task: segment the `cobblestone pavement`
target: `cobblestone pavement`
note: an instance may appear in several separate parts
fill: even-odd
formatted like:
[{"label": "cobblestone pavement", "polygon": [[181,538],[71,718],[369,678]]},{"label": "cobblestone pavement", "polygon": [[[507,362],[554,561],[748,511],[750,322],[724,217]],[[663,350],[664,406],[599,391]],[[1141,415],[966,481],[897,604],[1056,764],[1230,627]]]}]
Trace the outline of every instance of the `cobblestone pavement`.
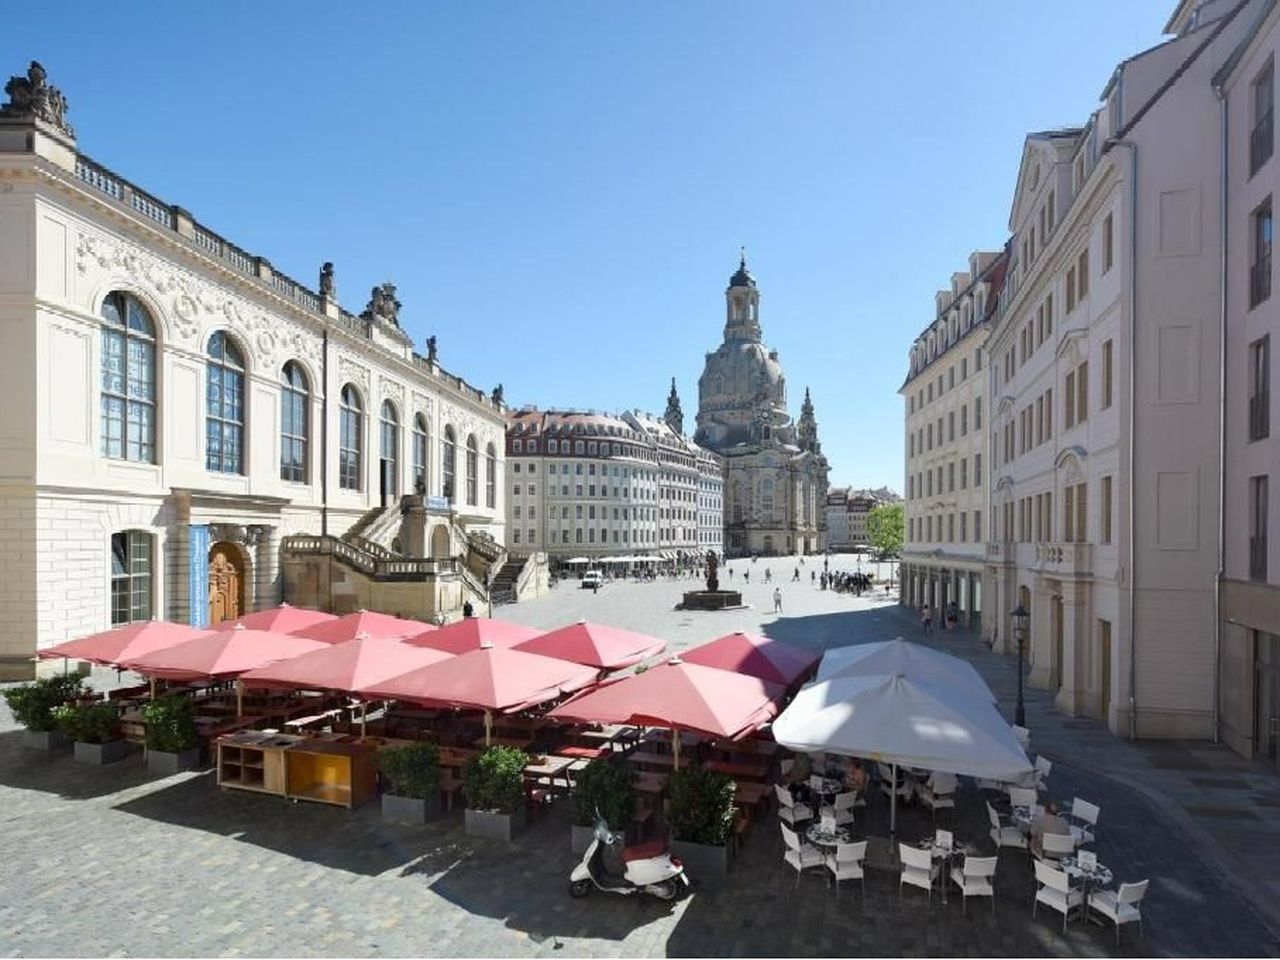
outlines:
[{"label": "cobblestone pavement", "polygon": [[[1052,797],[1086,796],[1103,806],[1097,853],[1123,879],[1152,878],[1144,941],[1128,930],[1118,950],[1111,930],[1074,920],[1064,936],[1059,914],[1031,915],[1031,870],[1025,856],[1006,850],[998,873],[995,912],[986,902],[942,904],[911,888],[899,900],[896,873],[870,870],[866,895],[847,885],[838,899],[817,874],[799,877],[780,867],[781,843],[773,816],[754,826],[725,885],[703,884],[676,905],[601,895],[569,898],[568,810],[552,808],[510,846],[466,838],[457,813],[425,827],[383,825],[375,805],[353,812],[218,791],[209,772],[158,777],[147,773],[139,755],[102,769],[27,754],[7,713],[0,705],[0,807],[5,861],[0,873],[0,955],[324,955],[606,956],[625,955],[1280,955],[1279,924],[1239,892],[1226,868],[1249,835],[1256,838],[1251,864],[1275,863],[1276,777],[1209,744],[1131,745],[1107,736],[1097,725],[1054,714],[1044,695],[1033,691],[1028,702],[1034,748],[1053,758]],[[760,560],[744,593],[754,609],[712,614],[683,613],[670,608],[689,583],[611,584],[597,595],[562,585],[545,598],[499,610],[499,615],[544,627],[586,618],[663,635],[678,649],[735,629],[755,630],[818,647],[908,633],[915,625],[897,607],[783,582],[784,614],[775,617]],[[957,633],[931,641],[973,659],[1007,706],[1014,678],[1011,666],[971,637]],[[970,790],[962,795],[956,816],[939,819],[986,850],[980,798]],[[934,826],[927,813],[900,810],[900,837],[924,836]],[[873,801],[862,822],[871,836],[886,835],[887,806]],[[1253,812],[1255,819],[1239,824],[1224,809]],[[768,563],[784,582],[795,565]],[[734,561],[736,588],[745,564]]]}]

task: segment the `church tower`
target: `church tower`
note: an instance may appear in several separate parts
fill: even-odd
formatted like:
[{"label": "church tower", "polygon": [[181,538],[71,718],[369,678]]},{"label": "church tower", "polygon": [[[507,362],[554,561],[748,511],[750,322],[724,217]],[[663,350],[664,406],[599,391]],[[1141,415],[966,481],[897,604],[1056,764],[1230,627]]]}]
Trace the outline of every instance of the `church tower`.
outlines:
[{"label": "church tower", "polygon": [[814,453],[820,453],[820,444],[817,438],[817,427],[814,408],[811,401],[809,389],[806,388],[804,400],[801,409],[800,417],[797,423],[797,444],[802,451]]},{"label": "church tower", "polygon": [[760,343],[762,335],[759,319],[759,293],[755,279],[748,270],[745,261],[745,248],[740,255],[740,266],[732,276],[726,292],[726,322],[724,336],[724,341],[741,340]]},{"label": "church tower", "polygon": [[683,414],[677,391],[675,378],[673,376],[671,386],[663,419],[670,428],[678,435],[683,435]]}]

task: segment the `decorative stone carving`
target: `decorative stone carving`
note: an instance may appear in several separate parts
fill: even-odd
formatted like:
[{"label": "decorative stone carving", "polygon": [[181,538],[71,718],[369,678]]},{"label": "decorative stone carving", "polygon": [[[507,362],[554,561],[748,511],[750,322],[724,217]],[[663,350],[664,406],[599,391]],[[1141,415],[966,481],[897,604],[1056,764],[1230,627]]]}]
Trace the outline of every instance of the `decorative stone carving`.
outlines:
[{"label": "decorative stone carving", "polygon": [[334,275],[334,266],[332,262],[324,262],[321,268],[319,279],[319,291],[322,297],[326,297],[332,300],[336,300],[336,291]]},{"label": "decorative stone carving", "polygon": [[68,137],[75,137],[74,130],[66,120],[67,100],[61,91],[47,83],[47,73],[39,63],[33,60],[30,64],[26,76],[12,76],[4,88],[9,98],[8,102],[0,107],[0,116],[19,120],[26,119],[39,120],[49,124]]},{"label": "decorative stone carving", "polygon": [[500,382],[493,390],[491,396],[492,402],[496,405],[504,404],[504,391],[503,386]]},{"label": "decorative stone carving", "polygon": [[380,390],[382,399],[392,399],[403,417],[405,408],[404,402],[405,390],[403,385],[393,380],[384,377],[380,377]]},{"label": "decorative stone carving", "polygon": [[401,304],[396,297],[396,286],[390,282],[386,282],[372,289],[370,301],[361,317],[367,321],[377,319],[381,319],[399,328],[398,317]]},{"label": "decorative stone carving", "polygon": [[427,338],[426,342],[428,353],[427,359],[430,364],[438,364],[438,354],[437,337],[433,334]]},{"label": "decorative stone carving", "polygon": [[338,367],[340,380],[344,382],[352,382],[360,387],[365,397],[369,397],[370,383],[370,372],[368,368],[353,361],[345,356],[339,356]]},{"label": "decorative stone carving", "polygon": [[412,397],[414,412],[422,412],[430,421],[434,403],[433,399],[429,396],[417,391],[412,391]]}]

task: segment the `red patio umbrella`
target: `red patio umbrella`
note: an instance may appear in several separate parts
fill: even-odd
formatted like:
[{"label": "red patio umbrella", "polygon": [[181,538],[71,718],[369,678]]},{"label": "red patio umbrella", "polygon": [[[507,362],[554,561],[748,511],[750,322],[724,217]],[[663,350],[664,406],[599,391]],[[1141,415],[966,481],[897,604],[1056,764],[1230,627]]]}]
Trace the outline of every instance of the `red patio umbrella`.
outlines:
[{"label": "red patio umbrella", "polygon": [[485,711],[486,743],[489,739],[492,711],[510,712],[527,708],[589,685],[598,678],[594,669],[562,660],[505,648],[486,647],[379,682],[359,688],[356,692],[374,699],[401,700],[431,706],[479,708]]},{"label": "red patio umbrella", "polygon": [[430,647],[456,654],[461,654],[482,649],[487,645],[493,648],[509,648],[540,635],[541,630],[501,620],[471,617],[462,619],[446,626],[408,637],[405,642],[412,645]]},{"label": "red patio umbrella", "polygon": [[83,660],[105,665],[119,665],[129,660],[203,636],[211,631],[168,621],[153,620],[133,623],[43,649],[37,652],[38,658],[49,659],[61,657]]},{"label": "red patio umbrella", "polygon": [[239,679],[247,687],[329,690],[353,692],[364,686],[377,683],[421,667],[449,659],[452,655],[433,649],[409,646],[396,639],[363,637],[345,643],[328,645],[304,654],[243,673]]},{"label": "red patio umbrella", "polygon": [[[642,673],[607,682],[594,690],[584,692],[549,712],[548,717],[580,722],[598,722],[667,727],[673,731],[688,730],[726,739],[735,739],[758,728],[776,714],[785,688],[752,676],[685,662],[676,658]],[[676,764],[679,764],[679,735],[672,735]]]},{"label": "red patio umbrella", "polygon": [[615,627],[579,620],[578,622],[538,636],[518,644],[514,649],[558,658],[605,669],[618,669],[633,665],[647,658],[662,653],[666,646],[665,640]]},{"label": "red patio umbrella", "polygon": [[680,653],[683,661],[757,677],[763,680],[789,687],[805,677],[814,669],[821,658],[821,654],[767,637],[735,632]]},{"label": "red patio umbrella", "polygon": [[206,633],[192,640],[125,661],[123,665],[145,675],[176,680],[219,679],[234,677],[249,670],[326,647],[322,642],[288,634],[250,629],[238,626],[229,630]]},{"label": "red patio umbrella", "polygon": [[293,607],[285,602],[276,607],[251,613],[234,620],[222,624],[216,629],[229,629],[238,624],[250,629],[265,630],[286,633],[294,633],[310,627],[338,619],[335,615],[321,611],[300,607]]},{"label": "red patio umbrella", "polygon": [[434,629],[430,624],[416,620],[399,618],[379,612],[362,610],[293,631],[294,635],[333,644],[347,642],[355,639],[362,634],[370,637],[391,638],[402,638],[416,635]]}]

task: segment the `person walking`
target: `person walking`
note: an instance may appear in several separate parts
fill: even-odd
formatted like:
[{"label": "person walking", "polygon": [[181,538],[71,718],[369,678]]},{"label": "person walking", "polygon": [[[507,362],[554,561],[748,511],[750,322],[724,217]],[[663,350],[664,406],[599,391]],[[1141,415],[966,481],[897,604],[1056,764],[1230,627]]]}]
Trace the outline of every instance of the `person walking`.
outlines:
[{"label": "person walking", "polygon": [[816,578],[817,574],[816,570],[811,570],[811,585],[816,585]]},{"label": "person walking", "polygon": [[926,635],[931,634],[932,614],[932,610],[927,601],[922,608],[920,613],[923,630]]},{"label": "person walking", "polygon": [[778,613],[782,612],[782,596],[780,588],[776,586],[773,594],[774,612]]},{"label": "person walking", "polygon": [[462,610],[464,618],[472,618],[474,615],[474,608],[470,600],[464,602]]}]

